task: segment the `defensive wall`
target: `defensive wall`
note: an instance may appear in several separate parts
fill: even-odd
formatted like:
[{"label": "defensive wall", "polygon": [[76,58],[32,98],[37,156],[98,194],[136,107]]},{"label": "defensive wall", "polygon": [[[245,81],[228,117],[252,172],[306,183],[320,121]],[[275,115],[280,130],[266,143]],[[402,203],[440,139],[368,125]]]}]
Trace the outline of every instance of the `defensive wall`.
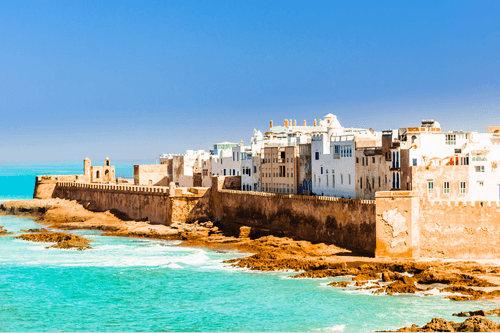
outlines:
[{"label": "defensive wall", "polygon": [[76,179],[61,181],[65,176],[38,176],[33,197],[46,198],[54,197],[91,202],[94,209],[103,211],[115,209],[127,214],[132,219],[149,221],[168,225],[173,222],[215,221],[221,223],[224,229],[237,232],[241,226],[251,226],[253,236],[270,234],[315,242],[322,242],[350,249],[363,251],[381,258],[432,258],[487,259],[500,258],[500,202],[479,202],[461,201],[451,202],[427,200],[416,191],[393,191],[377,192],[376,201],[278,194],[232,190],[241,180],[237,177],[212,177],[212,188],[189,188],[78,183]]},{"label": "defensive wall", "polygon": [[134,220],[147,220],[154,223],[170,224],[174,221],[183,222],[206,221],[210,220],[207,189],[194,189],[190,192],[188,188],[162,187],[123,185],[93,184],[67,182],[57,182],[51,197],[54,197],[87,202],[91,203],[92,209],[100,211],[115,209],[124,213]]},{"label": "defensive wall", "polygon": [[250,226],[257,235],[272,234],[278,236],[285,236],[300,240],[308,240],[316,243],[323,242],[354,250],[360,250],[369,254],[373,254],[375,250],[375,201],[312,196],[307,196],[227,190],[222,189],[218,191],[219,200],[217,202],[215,220],[223,222],[224,227]]},{"label": "defensive wall", "polygon": [[500,259],[500,202],[470,201],[432,201],[420,196],[418,191],[376,192],[376,257],[403,258],[444,258],[467,259]]}]

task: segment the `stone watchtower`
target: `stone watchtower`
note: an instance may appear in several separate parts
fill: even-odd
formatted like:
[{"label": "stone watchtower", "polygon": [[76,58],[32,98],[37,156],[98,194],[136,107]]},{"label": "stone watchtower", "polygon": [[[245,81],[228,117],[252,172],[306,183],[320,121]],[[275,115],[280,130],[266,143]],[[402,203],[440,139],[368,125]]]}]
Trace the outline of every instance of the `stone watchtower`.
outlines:
[{"label": "stone watchtower", "polygon": [[109,157],[106,157],[105,161],[104,166],[109,167],[110,165],[110,161]]},{"label": "stone watchtower", "polygon": [[90,182],[91,180],[91,161],[89,158],[85,158],[84,161],[84,178],[86,182]]}]

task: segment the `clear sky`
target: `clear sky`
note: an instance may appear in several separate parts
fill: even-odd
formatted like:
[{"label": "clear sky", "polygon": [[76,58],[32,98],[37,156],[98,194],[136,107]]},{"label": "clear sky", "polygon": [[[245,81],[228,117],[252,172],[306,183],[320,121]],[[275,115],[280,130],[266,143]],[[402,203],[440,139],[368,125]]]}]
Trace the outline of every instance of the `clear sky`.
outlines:
[{"label": "clear sky", "polygon": [[500,1],[397,1],[393,2],[315,1],[122,1],[113,2],[97,1],[0,1],[0,161],[33,161],[89,158],[99,160],[109,155],[111,159],[153,158],[160,153],[180,153],[187,149],[210,149],[214,142],[228,141],[248,143],[254,129],[267,130],[271,119],[280,126],[285,118],[311,122],[329,113],[336,114],[343,126],[371,127],[378,130],[420,125],[420,119],[433,118],[440,122],[444,130],[486,130],[488,125],[500,125]]}]

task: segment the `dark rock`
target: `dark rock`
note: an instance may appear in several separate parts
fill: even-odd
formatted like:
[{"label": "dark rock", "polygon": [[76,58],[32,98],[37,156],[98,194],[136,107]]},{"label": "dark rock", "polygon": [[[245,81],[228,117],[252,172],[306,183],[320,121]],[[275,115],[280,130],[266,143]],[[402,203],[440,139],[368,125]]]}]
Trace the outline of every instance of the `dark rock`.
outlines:
[{"label": "dark rock", "polygon": [[500,329],[500,325],[498,325],[494,322],[482,316],[472,316],[464,321],[464,322],[456,326],[456,332],[496,332]]}]

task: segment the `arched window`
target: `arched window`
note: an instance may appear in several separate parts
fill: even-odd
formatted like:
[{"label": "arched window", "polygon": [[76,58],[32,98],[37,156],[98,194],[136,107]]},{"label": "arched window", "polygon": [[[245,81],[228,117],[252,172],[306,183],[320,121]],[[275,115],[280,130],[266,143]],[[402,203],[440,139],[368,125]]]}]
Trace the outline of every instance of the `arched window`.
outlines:
[{"label": "arched window", "polygon": [[109,170],[105,170],[105,178],[109,177]]},{"label": "arched window", "polygon": [[417,138],[414,134],[411,139],[412,139],[412,144],[414,144]]},{"label": "arched window", "polygon": [[96,178],[100,178],[100,171],[96,171]]},{"label": "arched window", "polygon": [[106,162],[106,166],[110,166],[110,162],[108,159]]}]

